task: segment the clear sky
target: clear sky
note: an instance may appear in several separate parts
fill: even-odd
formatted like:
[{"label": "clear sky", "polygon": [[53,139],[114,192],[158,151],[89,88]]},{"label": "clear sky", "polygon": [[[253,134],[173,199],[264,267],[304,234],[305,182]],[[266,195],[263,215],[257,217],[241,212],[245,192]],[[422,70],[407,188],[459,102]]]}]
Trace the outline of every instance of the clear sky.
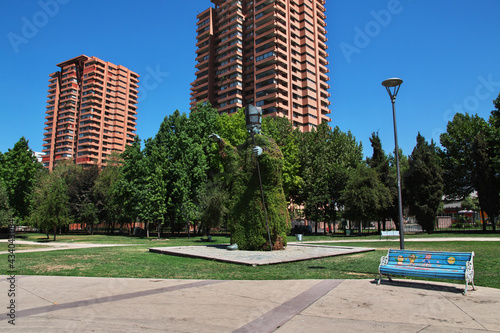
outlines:
[{"label": "clear sky", "polygon": [[[331,126],[339,126],[342,131],[350,130],[363,145],[365,155],[371,156],[370,138],[372,132],[379,132],[384,150],[391,152],[394,148],[393,123],[390,99],[380,82],[391,77],[401,77],[404,81],[397,97],[396,106],[399,143],[405,154],[410,154],[415,144],[418,131],[428,140],[437,140],[457,111],[475,114],[487,119],[493,107],[492,102],[500,91],[500,0],[376,0],[326,0],[327,29],[330,77]],[[0,87],[2,102],[0,106],[0,152],[6,152],[23,136],[28,139],[33,150],[41,152],[49,74],[59,70],[56,64],[82,54],[125,66],[141,75],[137,133],[143,139],[155,136],[164,117],[176,110],[189,113],[190,82],[194,80],[196,15],[212,5],[209,0],[105,0],[24,0],[4,1],[0,5]]]}]

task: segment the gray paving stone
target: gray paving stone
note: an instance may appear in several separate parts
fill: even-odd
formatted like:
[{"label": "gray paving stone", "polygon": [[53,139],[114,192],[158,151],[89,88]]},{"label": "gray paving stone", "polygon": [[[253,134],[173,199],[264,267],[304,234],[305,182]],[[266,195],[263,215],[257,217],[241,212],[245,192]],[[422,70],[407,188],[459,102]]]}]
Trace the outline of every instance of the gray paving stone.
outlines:
[{"label": "gray paving stone", "polygon": [[242,251],[244,250],[231,251],[226,249],[227,245],[186,246],[176,247],[159,247],[149,248],[150,252],[162,254],[206,259],[232,263],[256,266],[307,260],[335,256],[365,252],[374,251],[374,248],[339,246],[331,246],[294,243],[287,246],[285,250],[275,251]]}]

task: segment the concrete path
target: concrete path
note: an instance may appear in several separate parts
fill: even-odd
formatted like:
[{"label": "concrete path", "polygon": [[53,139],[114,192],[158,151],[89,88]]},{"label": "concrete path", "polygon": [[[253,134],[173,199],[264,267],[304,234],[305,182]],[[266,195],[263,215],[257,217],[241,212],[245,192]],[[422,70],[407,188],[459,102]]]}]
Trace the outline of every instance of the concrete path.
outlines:
[{"label": "concrete path", "polygon": [[[261,281],[175,280],[153,279],[61,277],[39,276],[15,276],[15,297],[8,297],[8,290],[11,286],[7,276],[0,276],[0,332],[29,332],[263,332],[434,332],[475,332],[500,331],[500,290],[482,287],[463,296],[461,292],[463,288],[462,284],[405,280],[384,281],[378,286],[374,280],[295,280]],[[13,298],[15,304],[15,326],[8,323],[7,308]]]},{"label": "concrete path", "polygon": [[[91,243],[74,243],[54,242],[50,242],[44,243],[29,241],[15,240],[15,244],[38,245],[42,245],[47,247],[43,247],[23,250],[21,249],[15,249],[15,253],[32,252],[39,252],[59,250],[77,249],[86,248],[104,247],[125,246],[135,246],[135,244],[113,244]],[[8,253],[8,251],[0,251],[0,254],[4,254]],[[0,240],[0,242],[6,243],[9,240]]]}]

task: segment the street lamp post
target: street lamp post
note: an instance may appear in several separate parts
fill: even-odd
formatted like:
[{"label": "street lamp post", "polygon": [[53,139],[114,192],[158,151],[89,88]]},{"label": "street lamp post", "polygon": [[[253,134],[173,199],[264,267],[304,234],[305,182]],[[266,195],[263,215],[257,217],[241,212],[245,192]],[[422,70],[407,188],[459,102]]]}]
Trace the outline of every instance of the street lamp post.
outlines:
[{"label": "street lamp post", "polygon": [[401,181],[399,161],[399,150],[397,134],[396,118],[395,107],[395,102],[401,83],[402,85],[403,80],[398,78],[391,78],[386,80],[381,83],[386,89],[391,99],[392,104],[393,118],[394,127],[395,149],[396,160],[397,176],[398,198],[398,206],[400,233],[400,249],[404,249],[404,225],[402,207]]}]

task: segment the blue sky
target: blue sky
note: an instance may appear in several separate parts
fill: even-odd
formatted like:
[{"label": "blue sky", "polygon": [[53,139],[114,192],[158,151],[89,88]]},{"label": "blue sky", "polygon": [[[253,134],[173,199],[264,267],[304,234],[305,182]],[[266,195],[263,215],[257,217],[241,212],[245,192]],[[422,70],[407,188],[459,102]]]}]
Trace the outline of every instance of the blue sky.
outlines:
[{"label": "blue sky", "polygon": [[[397,98],[396,107],[399,143],[405,154],[410,154],[415,144],[418,131],[428,140],[437,140],[456,112],[467,112],[487,118],[493,108],[492,101],[500,93],[500,19],[500,0],[467,1],[463,0],[362,0],[340,1],[326,0],[331,103],[331,126],[339,126],[342,131],[350,130],[363,145],[365,155],[371,156],[369,138],[372,132],[379,132],[385,150],[390,153],[394,148],[392,111],[389,96],[380,83],[386,78],[399,77],[404,80]],[[209,0],[151,0],[145,1],[18,0],[2,1],[0,21],[0,88],[2,100],[0,107],[0,152],[6,152],[23,136],[28,139],[33,150],[41,151],[49,74],[58,70],[56,64],[82,54],[125,66],[141,75],[137,133],[143,139],[154,136],[164,118],[175,110],[189,112],[190,82],[194,80],[196,15],[212,5]]]}]

